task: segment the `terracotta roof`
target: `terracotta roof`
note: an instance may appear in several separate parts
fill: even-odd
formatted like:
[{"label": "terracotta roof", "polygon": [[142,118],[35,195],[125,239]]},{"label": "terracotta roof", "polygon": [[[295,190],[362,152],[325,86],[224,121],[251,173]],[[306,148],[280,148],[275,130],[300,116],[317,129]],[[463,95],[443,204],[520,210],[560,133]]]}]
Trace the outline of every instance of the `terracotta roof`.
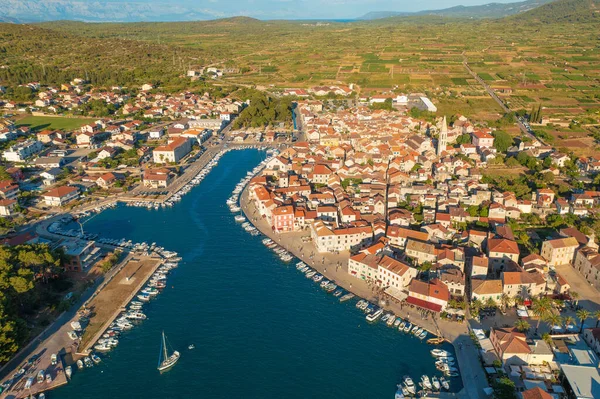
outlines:
[{"label": "terracotta roof", "polygon": [[49,197],[61,198],[68,195],[69,194],[77,191],[78,190],[74,187],[68,186],[62,186],[48,191],[43,195]]},{"label": "terracotta roof", "polygon": [[502,275],[504,285],[522,285],[533,284],[534,282],[529,273],[525,272],[503,272]]},{"label": "terracotta roof", "polygon": [[498,252],[503,253],[518,254],[520,253],[516,242],[506,239],[494,239],[496,238],[488,240],[488,248],[490,252]]},{"label": "terracotta roof", "polygon": [[553,399],[553,396],[539,387],[535,387],[533,388],[522,392],[522,398],[525,399]]},{"label": "terracotta roof", "polygon": [[160,152],[161,151],[172,151],[181,146],[185,144],[187,140],[187,138],[179,137],[177,137],[170,143],[164,146],[157,147],[154,151]]},{"label": "terracotta roof", "polygon": [[378,265],[383,268],[389,271],[401,276],[405,274],[405,273],[409,271],[410,267],[404,263],[385,255],[379,262]]},{"label": "terracotta roof", "polygon": [[503,292],[502,281],[500,280],[486,280],[472,279],[472,294],[483,295],[500,294]]},{"label": "terracotta roof", "polygon": [[495,335],[502,353],[510,353],[508,354],[516,353],[521,353],[526,354],[531,353],[531,349],[527,343],[525,334],[518,332],[513,328],[506,328],[494,329],[493,327],[491,334]]},{"label": "terracotta roof", "polygon": [[560,234],[565,236],[574,237],[578,241],[580,245],[584,245],[588,243],[589,240],[587,236],[578,230],[574,227],[570,227],[562,229],[559,232]]},{"label": "terracotta roof", "polygon": [[447,286],[442,282],[438,279],[432,279],[429,283],[419,280],[413,279],[410,284],[409,288],[409,292],[418,294],[433,298],[438,299],[445,301],[449,301],[449,292]]},{"label": "terracotta roof", "polygon": [[386,234],[389,237],[412,238],[422,241],[426,241],[428,239],[429,235],[426,233],[410,229],[392,225],[388,227]]},{"label": "terracotta roof", "polygon": [[16,200],[8,199],[3,199],[1,200],[0,201],[0,206],[9,206],[17,202]]},{"label": "terracotta roof", "polygon": [[281,215],[294,214],[294,211],[293,206],[289,205],[287,206],[282,206],[275,208],[272,212],[272,216]]},{"label": "terracotta roof", "polygon": [[546,241],[545,244],[547,244],[551,246],[551,247],[555,249],[571,247],[576,247],[580,246],[578,240],[574,237],[566,237],[568,238],[564,238],[551,240]]},{"label": "terracotta roof", "polygon": [[474,266],[485,267],[487,268],[488,267],[488,263],[489,261],[487,257],[483,256],[473,256],[472,261],[472,265]]}]

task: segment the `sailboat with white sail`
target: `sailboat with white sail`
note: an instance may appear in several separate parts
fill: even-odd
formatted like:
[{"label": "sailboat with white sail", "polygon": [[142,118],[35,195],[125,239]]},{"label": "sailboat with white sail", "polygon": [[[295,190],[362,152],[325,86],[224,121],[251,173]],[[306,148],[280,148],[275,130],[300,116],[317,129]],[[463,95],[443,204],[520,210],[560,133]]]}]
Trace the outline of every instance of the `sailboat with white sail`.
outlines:
[{"label": "sailboat with white sail", "polygon": [[159,360],[157,369],[161,372],[168,370],[176,364],[180,357],[180,353],[178,351],[174,351],[169,357],[167,350],[167,344],[166,337],[163,330],[162,334],[161,349],[159,356]]}]

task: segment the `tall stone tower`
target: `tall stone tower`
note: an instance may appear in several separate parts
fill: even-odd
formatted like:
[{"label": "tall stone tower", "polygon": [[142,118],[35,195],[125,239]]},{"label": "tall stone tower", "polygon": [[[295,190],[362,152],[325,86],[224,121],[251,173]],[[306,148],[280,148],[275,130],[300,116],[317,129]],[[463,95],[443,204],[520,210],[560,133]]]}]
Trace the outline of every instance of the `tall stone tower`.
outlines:
[{"label": "tall stone tower", "polygon": [[438,157],[442,152],[446,150],[447,144],[447,134],[448,136],[447,123],[446,116],[444,116],[441,129],[439,134],[437,151]]}]

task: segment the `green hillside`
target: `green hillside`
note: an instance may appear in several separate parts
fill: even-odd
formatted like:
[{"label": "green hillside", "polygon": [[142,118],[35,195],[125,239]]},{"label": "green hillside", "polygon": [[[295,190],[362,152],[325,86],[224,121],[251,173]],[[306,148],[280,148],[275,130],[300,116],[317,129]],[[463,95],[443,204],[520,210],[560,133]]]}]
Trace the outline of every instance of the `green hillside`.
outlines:
[{"label": "green hillside", "polygon": [[547,4],[522,14],[508,18],[518,21],[538,22],[547,24],[556,23],[577,23],[596,22],[600,21],[600,0],[558,0],[558,1]]},{"label": "green hillside", "polygon": [[76,77],[87,78],[92,84],[103,85],[115,84],[126,85],[160,79],[164,82],[185,74],[191,58],[202,59],[202,51],[194,49],[183,50],[171,45],[130,40],[113,37],[84,38],[74,33],[50,30],[34,25],[23,25],[0,23],[0,57],[3,68],[0,69],[0,82],[9,85],[19,84],[35,81],[50,84],[66,82]]}]

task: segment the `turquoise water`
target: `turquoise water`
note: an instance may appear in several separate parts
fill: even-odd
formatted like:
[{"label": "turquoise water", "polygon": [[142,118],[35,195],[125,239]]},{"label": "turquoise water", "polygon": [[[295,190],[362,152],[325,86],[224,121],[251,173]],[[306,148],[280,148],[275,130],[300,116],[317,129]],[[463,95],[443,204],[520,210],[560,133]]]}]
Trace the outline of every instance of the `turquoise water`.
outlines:
[{"label": "turquoise water", "polygon": [[[353,301],[343,304],[300,274],[292,263],[284,264],[267,248],[261,244],[261,238],[250,236],[236,224],[225,203],[236,183],[266,156],[255,149],[227,153],[203,182],[189,193],[173,208],[156,211],[122,206],[103,212],[84,225],[86,231],[99,233],[106,237],[131,239],[135,242],[152,242],[178,252],[184,259],[169,277],[168,286],[160,296],[145,307],[148,319],[121,337],[119,346],[105,357],[101,365],[74,373],[72,383],[48,394],[51,398],[238,398],[393,398],[396,385],[406,373],[417,381],[422,374],[435,375],[434,359],[429,355],[430,347],[417,339],[389,328],[383,324],[369,325]],[[160,345],[160,334],[163,329],[173,347],[182,353],[180,361],[168,373],[160,374],[156,369]],[[459,389],[460,380],[453,379],[453,388]],[[197,349],[186,349],[192,342]]]}]

